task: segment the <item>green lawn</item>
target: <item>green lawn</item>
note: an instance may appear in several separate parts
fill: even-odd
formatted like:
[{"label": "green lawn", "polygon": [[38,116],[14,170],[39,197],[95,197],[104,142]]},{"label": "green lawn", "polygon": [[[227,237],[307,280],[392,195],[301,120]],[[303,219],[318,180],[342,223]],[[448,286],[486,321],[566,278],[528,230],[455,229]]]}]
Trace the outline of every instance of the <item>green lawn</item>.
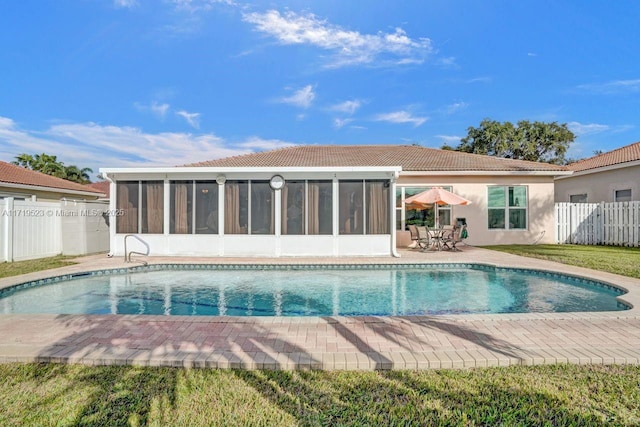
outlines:
[{"label": "green lawn", "polygon": [[159,425],[176,426],[225,425],[510,425],[640,425],[640,366],[586,366],[566,365],[463,370],[367,372],[339,372],[225,371],[201,369],[114,367],[89,367],[76,365],[36,364],[0,364],[0,425]]},{"label": "green lawn", "polygon": [[[489,425],[594,425],[640,425],[640,366],[587,366],[565,365],[458,370],[369,372],[295,372],[123,367],[91,367],[76,365],[39,364],[0,364],[0,426],[40,425],[169,425],[173,426],[226,425]],[[639,249],[561,245],[538,245],[534,246],[498,246],[491,249],[640,277]],[[0,264],[0,277],[53,268],[73,263],[63,256],[41,260]]]},{"label": "green lawn", "polygon": [[55,256],[57,257],[52,257],[33,260],[13,262],[10,263],[6,262],[0,263],[0,278],[24,274],[32,272],[50,269],[74,264],[76,263],[69,260],[76,257],[62,256]]},{"label": "green lawn", "polygon": [[636,278],[640,278],[640,248],[605,246],[567,245],[504,245],[500,246],[488,246],[484,248],[524,256],[554,261],[571,265],[599,270]]}]

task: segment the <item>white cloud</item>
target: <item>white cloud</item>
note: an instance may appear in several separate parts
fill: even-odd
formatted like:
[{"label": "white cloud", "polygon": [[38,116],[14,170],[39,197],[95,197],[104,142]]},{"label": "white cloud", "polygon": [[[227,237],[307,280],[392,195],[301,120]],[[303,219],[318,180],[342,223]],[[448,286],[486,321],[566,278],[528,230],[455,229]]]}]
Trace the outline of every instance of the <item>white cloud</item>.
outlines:
[{"label": "white cloud", "polygon": [[176,115],[183,117],[193,128],[198,129],[199,129],[199,119],[201,114],[199,113],[190,113],[186,111],[182,110],[176,112]]},{"label": "white cloud", "polygon": [[134,107],[141,112],[150,112],[159,118],[164,119],[166,115],[170,108],[170,105],[166,103],[158,103],[157,101],[153,101],[149,106],[145,105],[138,103],[139,102],[134,103]]},{"label": "white cloud", "polygon": [[594,123],[590,124],[583,124],[575,121],[567,124],[568,128],[575,134],[579,136],[599,133],[601,132],[608,131],[611,127],[607,125],[598,124]]},{"label": "white cloud", "polygon": [[294,92],[291,96],[281,98],[277,101],[279,102],[288,104],[302,108],[309,108],[316,96],[311,85],[308,85]]},{"label": "white cloud", "polygon": [[188,12],[193,13],[203,11],[207,11],[213,8],[216,4],[220,4],[235,5],[235,2],[231,0],[170,0],[178,10],[184,10]]},{"label": "white cloud", "polygon": [[21,153],[35,154],[44,152],[55,156],[67,165],[74,164],[80,167],[90,167],[97,175],[99,168],[126,167],[175,166],[199,162],[207,160],[246,154],[257,151],[268,150],[292,146],[297,144],[277,139],[264,139],[257,136],[252,136],[239,142],[230,142],[211,133],[197,135],[173,132],[147,133],[136,127],[105,126],[90,122],[82,123],[56,124],[42,131],[21,129],[12,119],[0,116],[0,160],[11,161]]},{"label": "white cloud", "polygon": [[482,77],[477,77],[466,80],[465,83],[469,84],[478,83],[489,83],[493,80],[489,77],[485,76],[480,76]]},{"label": "white cloud", "polygon": [[360,100],[355,99],[353,100],[348,100],[334,105],[330,107],[330,110],[347,114],[352,115],[361,107],[362,103]]},{"label": "white cloud", "polygon": [[619,80],[596,84],[587,84],[578,86],[578,89],[590,92],[602,94],[618,94],[635,93],[640,92],[640,79],[633,79],[629,80]]},{"label": "white cloud", "polygon": [[354,120],[350,118],[343,118],[345,119],[338,118],[334,118],[333,123],[335,128],[340,129]]},{"label": "white cloud", "polygon": [[347,30],[319,18],[312,14],[303,15],[288,11],[283,14],[273,9],[263,13],[247,13],[243,15],[244,21],[254,25],[256,30],[274,37],[281,43],[287,45],[309,45],[333,52],[334,56],[328,66],[333,67],[367,64],[383,65],[396,64],[421,63],[432,50],[431,41],[427,38],[411,39],[402,28],[398,28],[392,33],[363,34],[359,32]]},{"label": "white cloud", "polygon": [[295,146],[297,144],[277,139],[265,139],[255,136],[253,136],[248,138],[248,139],[241,143],[237,144],[238,147],[247,149],[260,151],[265,150],[271,150]]},{"label": "white cloud", "polygon": [[459,144],[462,137],[458,136],[450,135],[437,135],[436,137],[440,139],[443,143],[451,146],[455,146]]},{"label": "white cloud", "polygon": [[417,127],[421,125],[427,121],[429,117],[423,117],[413,116],[410,112],[406,111],[397,111],[394,112],[379,114],[373,119],[376,121],[384,121],[397,124],[410,123]]},{"label": "white cloud", "polygon": [[456,113],[456,112],[461,111],[465,109],[469,106],[469,104],[465,102],[456,102],[445,107],[445,113],[449,115]]},{"label": "white cloud", "polygon": [[198,135],[166,132],[153,134],[143,132],[140,128],[129,127],[105,126],[93,123],[56,124],[43,131],[22,130],[11,119],[0,117],[0,158],[10,161],[20,153],[39,153],[44,152],[57,156],[59,160],[67,164],[74,164],[80,167],[91,167],[97,174],[99,167],[164,166],[172,166],[198,162],[205,160],[250,153],[252,149],[242,146],[236,146],[211,133]]},{"label": "white cloud", "polygon": [[441,66],[445,68],[459,68],[459,66],[456,61],[456,57],[444,57],[446,58],[442,58],[438,59],[437,63]]},{"label": "white cloud", "polygon": [[152,103],[150,108],[153,113],[160,116],[161,117],[165,117],[167,112],[169,109],[169,104],[164,103],[160,104],[154,101]]},{"label": "white cloud", "polygon": [[137,5],[137,0],[114,0],[114,6],[118,8],[131,8]]}]

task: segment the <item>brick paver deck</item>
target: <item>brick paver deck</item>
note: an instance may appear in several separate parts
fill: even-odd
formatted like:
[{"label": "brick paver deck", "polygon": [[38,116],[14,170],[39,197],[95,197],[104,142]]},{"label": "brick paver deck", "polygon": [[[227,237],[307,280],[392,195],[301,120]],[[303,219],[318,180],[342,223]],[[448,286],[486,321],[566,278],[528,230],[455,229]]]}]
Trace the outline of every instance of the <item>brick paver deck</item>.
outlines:
[{"label": "brick paver deck", "polygon": [[[528,364],[572,363],[585,364],[640,364],[640,318],[637,308],[623,312],[383,317],[265,318],[98,315],[0,315],[0,361],[79,363],[98,365],[109,364],[259,369],[409,369],[458,368]],[[224,262],[232,263],[325,262],[481,262],[506,266],[561,270],[566,273],[581,274],[622,286],[630,291],[623,298],[638,308],[640,281],[619,276],[503,254],[495,261],[496,253],[475,248],[467,248],[461,253],[424,254],[404,252],[400,259],[251,259],[180,259],[154,258],[153,262]],[[55,271],[0,280],[0,287],[64,272],[121,267],[122,260],[95,256],[82,258],[82,264]]]}]

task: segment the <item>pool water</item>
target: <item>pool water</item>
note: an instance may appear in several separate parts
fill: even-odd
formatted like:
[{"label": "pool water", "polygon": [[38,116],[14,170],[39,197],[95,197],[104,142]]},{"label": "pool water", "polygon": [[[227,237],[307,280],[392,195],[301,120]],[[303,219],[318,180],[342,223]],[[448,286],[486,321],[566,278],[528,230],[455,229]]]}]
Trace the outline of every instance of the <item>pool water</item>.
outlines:
[{"label": "pool water", "polygon": [[198,270],[154,271],[88,276],[20,289],[3,290],[0,299],[0,313],[121,314],[231,316],[301,316],[422,315],[444,314],[612,311],[626,309],[615,298],[623,292],[589,280],[522,270],[497,269],[490,267],[461,268],[455,266],[446,268],[383,267],[376,269],[318,269],[306,270],[282,268],[278,269]]}]

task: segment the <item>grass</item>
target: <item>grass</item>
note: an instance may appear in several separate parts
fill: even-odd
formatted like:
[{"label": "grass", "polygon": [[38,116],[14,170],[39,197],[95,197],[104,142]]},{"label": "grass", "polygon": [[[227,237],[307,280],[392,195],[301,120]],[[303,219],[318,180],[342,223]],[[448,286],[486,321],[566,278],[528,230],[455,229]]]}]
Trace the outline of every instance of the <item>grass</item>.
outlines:
[{"label": "grass", "polygon": [[76,257],[63,256],[59,255],[54,257],[23,261],[13,262],[6,262],[0,263],[0,278],[24,274],[33,272],[61,267],[74,264],[76,263],[70,260]]},{"label": "grass", "polygon": [[484,246],[488,249],[524,256],[554,261],[570,265],[588,268],[636,278],[640,278],[640,248],[605,246],[567,245],[504,245],[500,246]]},{"label": "grass", "polygon": [[363,372],[191,370],[175,368],[103,367],[47,364],[0,364],[0,425],[170,425],[174,426],[229,425],[547,425],[640,425],[640,366],[588,366],[564,365],[463,370]]},{"label": "grass", "polygon": [[[183,426],[216,425],[475,425],[544,425],[553,426],[576,425],[640,425],[640,366],[591,366],[561,365],[460,370],[367,372],[273,371],[250,371],[109,366],[105,367],[47,364],[15,364],[0,364],[0,426],[47,425],[162,425]],[[562,245],[538,245],[534,246],[497,246],[490,249],[556,261],[640,278],[639,249],[614,247]],[[0,264],[0,278],[72,264],[65,256],[48,259]]]}]

